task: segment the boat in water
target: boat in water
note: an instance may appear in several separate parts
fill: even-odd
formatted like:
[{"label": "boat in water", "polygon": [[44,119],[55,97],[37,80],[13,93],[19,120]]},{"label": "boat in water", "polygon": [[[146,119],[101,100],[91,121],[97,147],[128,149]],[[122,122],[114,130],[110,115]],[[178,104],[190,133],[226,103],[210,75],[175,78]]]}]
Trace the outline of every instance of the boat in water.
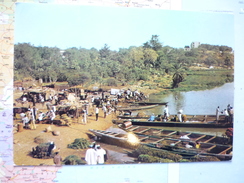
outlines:
[{"label": "boat in water", "polygon": [[155,121],[149,121],[150,116],[136,116],[126,115],[122,116],[117,116],[118,119],[111,121],[115,124],[122,124],[128,121],[132,123],[132,125],[153,126],[177,127],[183,127],[204,128],[229,128],[233,127],[233,123],[227,123],[225,120],[225,116],[223,115],[219,116],[219,120],[216,120],[216,116],[214,115],[185,115],[186,120],[182,122],[180,122],[176,119],[176,115],[172,115],[170,116],[168,121],[164,121],[161,117],[155,117]]},{"label": "boat in water", "polygon": [[158,106],[158,104],[154,105],[149,105],[143,106],[135,105],[127,107],[117,107],[117,110],[120,111],[132,111],[141,110],[150,109]]},{"label": "boat in water", "polygon": [[[128,132],[126,134],[122,134],[114,132],[105,131],[99,130],[90,130],[93,134],[97,136],[100,141],[107,143],[123,147],[129,147],[134,149],[140,146],[138,145],[143,145],[158,149],[164,150],[181,155],[185,157],[191,157],[196,155],[203,156],[214,156],[222,160],[232,160],[232,145],[228,144],[226,140],[222,139],[225,137],[220,137],[203,134],[194,133],[188,132],[181,132],[158,129],[149,128],[141,129],[137,126],[130,126],[130,128],[124,129]],[[132,137],[132,141],[128,135],[129,133]],[[136,132],[136,129],[140,131]]]}]

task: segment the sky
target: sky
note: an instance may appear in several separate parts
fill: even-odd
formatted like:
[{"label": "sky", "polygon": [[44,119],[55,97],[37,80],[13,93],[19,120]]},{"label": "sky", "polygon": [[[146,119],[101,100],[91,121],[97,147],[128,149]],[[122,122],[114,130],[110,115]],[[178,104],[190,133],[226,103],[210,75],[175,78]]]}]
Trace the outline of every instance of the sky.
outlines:
[{"label": "sky", "polygon": [[25,3],[16,3],[15,19],[15,44],[24,42],[29,43],[35,46],[40,46],[57,47],[63,49],[74,47],[80,48],[85,48],[89,49],[93,47],[100,50],[106,43],[112,51],[121,48],[128,48],[131,46],[140,46],[144,43],[150,40],[152,35],[158,35],[161,43],[165,46],[169,46],[177,48],[182,48],[187,45],[190,45],[192,41],[197,41],[203,44],[224,45],[234,48],[234,17],[230,14],[189,12],[187,11],[177,11],[154,9],[131,8],[115,7],[101,7],[89,6],[41,4]]}]

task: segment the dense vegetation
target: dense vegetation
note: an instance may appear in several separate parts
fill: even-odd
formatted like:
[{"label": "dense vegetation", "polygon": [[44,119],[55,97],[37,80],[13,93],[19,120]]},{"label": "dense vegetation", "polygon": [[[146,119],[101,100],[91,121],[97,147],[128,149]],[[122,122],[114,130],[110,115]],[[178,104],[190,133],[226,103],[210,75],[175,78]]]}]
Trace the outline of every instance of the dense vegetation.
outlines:
[{"label": "dense vegetation", "polygon": [[[182,48],[175,48],[168,46],[163,46],[159,40],[159,36],[153,35],[150,40],[137,47],[121,48],[117,51],[110,50],[109,46],[106,44],[99,50],[93,48],[89,49],[81,48],[71,48],[64,50],[54,47],[36,47],[28,43],[23,43],[15,45],[14,54],[15,58],[14,63],[14,80],[22,80],[25,78],[31,78],[36,80],[41,79],[45,82],[68,82],[70,86],[77,85],[87,86],[94,83],[99,83],[100,85],[115,86],[126,84],[133,84],[138,81],[149,81],[153,78],[159,78],[157,82],[160,87],[164,86],[162,78],[169,78],[170,84],[170,88],[177,88],[192,75],[196,75],[200,72],[196,71],[205,68],[213,67],[216,69],[221,69],[226,71],[233,68],[234,59],[232,47],[224,46],[220,46],[205,44],[200,45],[198,48],[193,48],[189,51],[186,51]],[[223,75],[232,75],[228,73]]]}]

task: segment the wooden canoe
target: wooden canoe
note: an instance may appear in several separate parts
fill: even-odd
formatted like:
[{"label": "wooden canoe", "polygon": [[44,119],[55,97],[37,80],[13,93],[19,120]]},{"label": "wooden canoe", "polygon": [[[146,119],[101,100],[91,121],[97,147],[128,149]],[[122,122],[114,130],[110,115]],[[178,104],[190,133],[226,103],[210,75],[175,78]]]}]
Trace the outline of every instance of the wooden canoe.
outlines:
[{"label": "wooden canoe", "polygon": [[[203,140],[203,138],[199,138],[198,143],[199,141],[201,147],[197,148],[193,145],[188,145],[193,142],[192,139],[176,139],[168,136],[168,137],[153,136],[141,134],[136,134],[136,136],[139,140],[139,144],[144,145],[155,148],[165,150],[182,155],[186,157],[187,156],[189,157],[197,155],[208,156],[214,156],[220,159],[221,160],[231,160],[232,158],[232,146],[230,145],[224,145],[215,143],[211,143],[210,144],[208,140]],[[126,135],[127,134],[123,134],[105,131],[99,130],[90,130],[93,134],[99,137],[101,141],[107,143],[119,146],[126,147],[131,146]],[[134,148],[136,148],[135,145]]]},{"label": "wooden canoe", "polygon": [[164,129],[154,128],[143,126],[136,126],[132,125],[130,126],[125,127],[123,126],[119,126],[119,127],[128,132],[132,132],[137,135],[158,136],[156,137],[165,138],[169,138],[181,140],[187,140],[191,139],[191,141],[200,141],[206,143],[222,144],[223,145],[228,144],[232,144],[232,142],[230,142],[228,137],[224,136],[218,136],[205,134],[201,133],[189,132],[185,132],[173,130],[168,130]]},{"label": "wooden canoe", "polygon": [[[170,121],[164,122],[156,119],[155,121],[150,121],[146,120],[150,117],[144,117],[144,119],[140,118],[136,119],[137,118],[131,119],[130,120],[129,116],[124,119],[113,120],[113,123],[116,124],[122,124],[127,121],[129,121],[133,124],[132,125],[152,126],[156,126],[175,127],[181,127],[204,128],[228,128],[233,127],[233,123],[226,123],[224,118],[225,116],[224,115],[220,116],[220,118],[217,122],[215,119],[217,118],[213,115],[192,115],[192,118],[189,114],[186,122],[182,122]],[[118,116],[119,118],[122,116]]]},{"label": "wooden canoe", "polygon": [[[216,121],[216,115],[210,114],[201,115],[191,114],[185,114],[187,121],[196,121],[194,122],[199,121],[199,122],[203,121]],[[120,119],[140,119],[142,120],[149,119],[150,115],[141,116],[135,115],[118,115],[117,118]],[[220,122],[225,120],[225,116],[220,114],[219,119]],[[169,116],[170,121],[173,121],[175,116],[178,116],[175,114],[173,114]],[[155,120],[156,120],[160,121],[162,116],[160,115],[156,115]]]},{"label": "wooden canoe", "polygon": [[109,144],[118,146],[128,148],[133,149],[137,148],[139,144],[139,140],[137,138],[134,134],[132,135],[136,138],[136,142],[132,142],[129,140],[128,133],[123,134],[121,133],[112,132],[108,131],[98,130],[93,129],[89,129],[89,131],[93,133],[99,141]]},{"label": "wooden canoe", "polygon": [[133,104],[144,105],[165,105],[169,102],[136,102]]},{"label": "wooden canoe", "polygon": [[143,110],[153,108],[159,106],[157,105],[148,105],[146,106],[138,106],[124,107],[117,107],[117,110],[122,111],[130,111]]}]

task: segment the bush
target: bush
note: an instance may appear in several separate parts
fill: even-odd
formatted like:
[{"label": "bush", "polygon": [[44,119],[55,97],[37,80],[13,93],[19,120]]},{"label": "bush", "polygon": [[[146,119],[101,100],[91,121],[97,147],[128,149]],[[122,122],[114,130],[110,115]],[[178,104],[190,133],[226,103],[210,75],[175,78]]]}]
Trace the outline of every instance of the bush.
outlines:
[{"label": "bush", "polygon": [[192,163],[193,162],[201,162],[216,161],[220,161],[217,157],[211,156],[199,156],[197,155],[195,156],[190,159]]},{"label": "bush", "polygon": [[78,156],[74,155],[69,155],[71,156],[67,156],[63,161],[63,164],[68,165],[83,165],[87,163],[85,161],[80,159]]},{"label": "bush", "polygon": [[182,156],[180,155],[176,155],[178,154],[171,153],[167,151],[159,149],[147,147],[148,146],[140,146],[140,147],[133,151],[128,155],[135,157],[137,157],[138,158],[141,154],[153,156],[160,158],[167,159],[171,160],[175,162],[179,162],[182,158]]},{"label": "bush", "polygon": [[87,139],[82,138],[78,138],[72,143],[67,145],[69,146],[66,147],[73,149],[85,149],[89,147],[90,143]]},{"label": "bush", "polygon": [[170,163],[175,162],[169,159],[165,159],[154,156],[151,156],[146,154],[142,154],[138,156],[138,161],[140,161],[146,163]]},{"label": "bush", "polygon": [[108,86],[117,86],[118,84],[117,85],[117,80],[112,78],[108,79],[107,78],[106,82]]}]

